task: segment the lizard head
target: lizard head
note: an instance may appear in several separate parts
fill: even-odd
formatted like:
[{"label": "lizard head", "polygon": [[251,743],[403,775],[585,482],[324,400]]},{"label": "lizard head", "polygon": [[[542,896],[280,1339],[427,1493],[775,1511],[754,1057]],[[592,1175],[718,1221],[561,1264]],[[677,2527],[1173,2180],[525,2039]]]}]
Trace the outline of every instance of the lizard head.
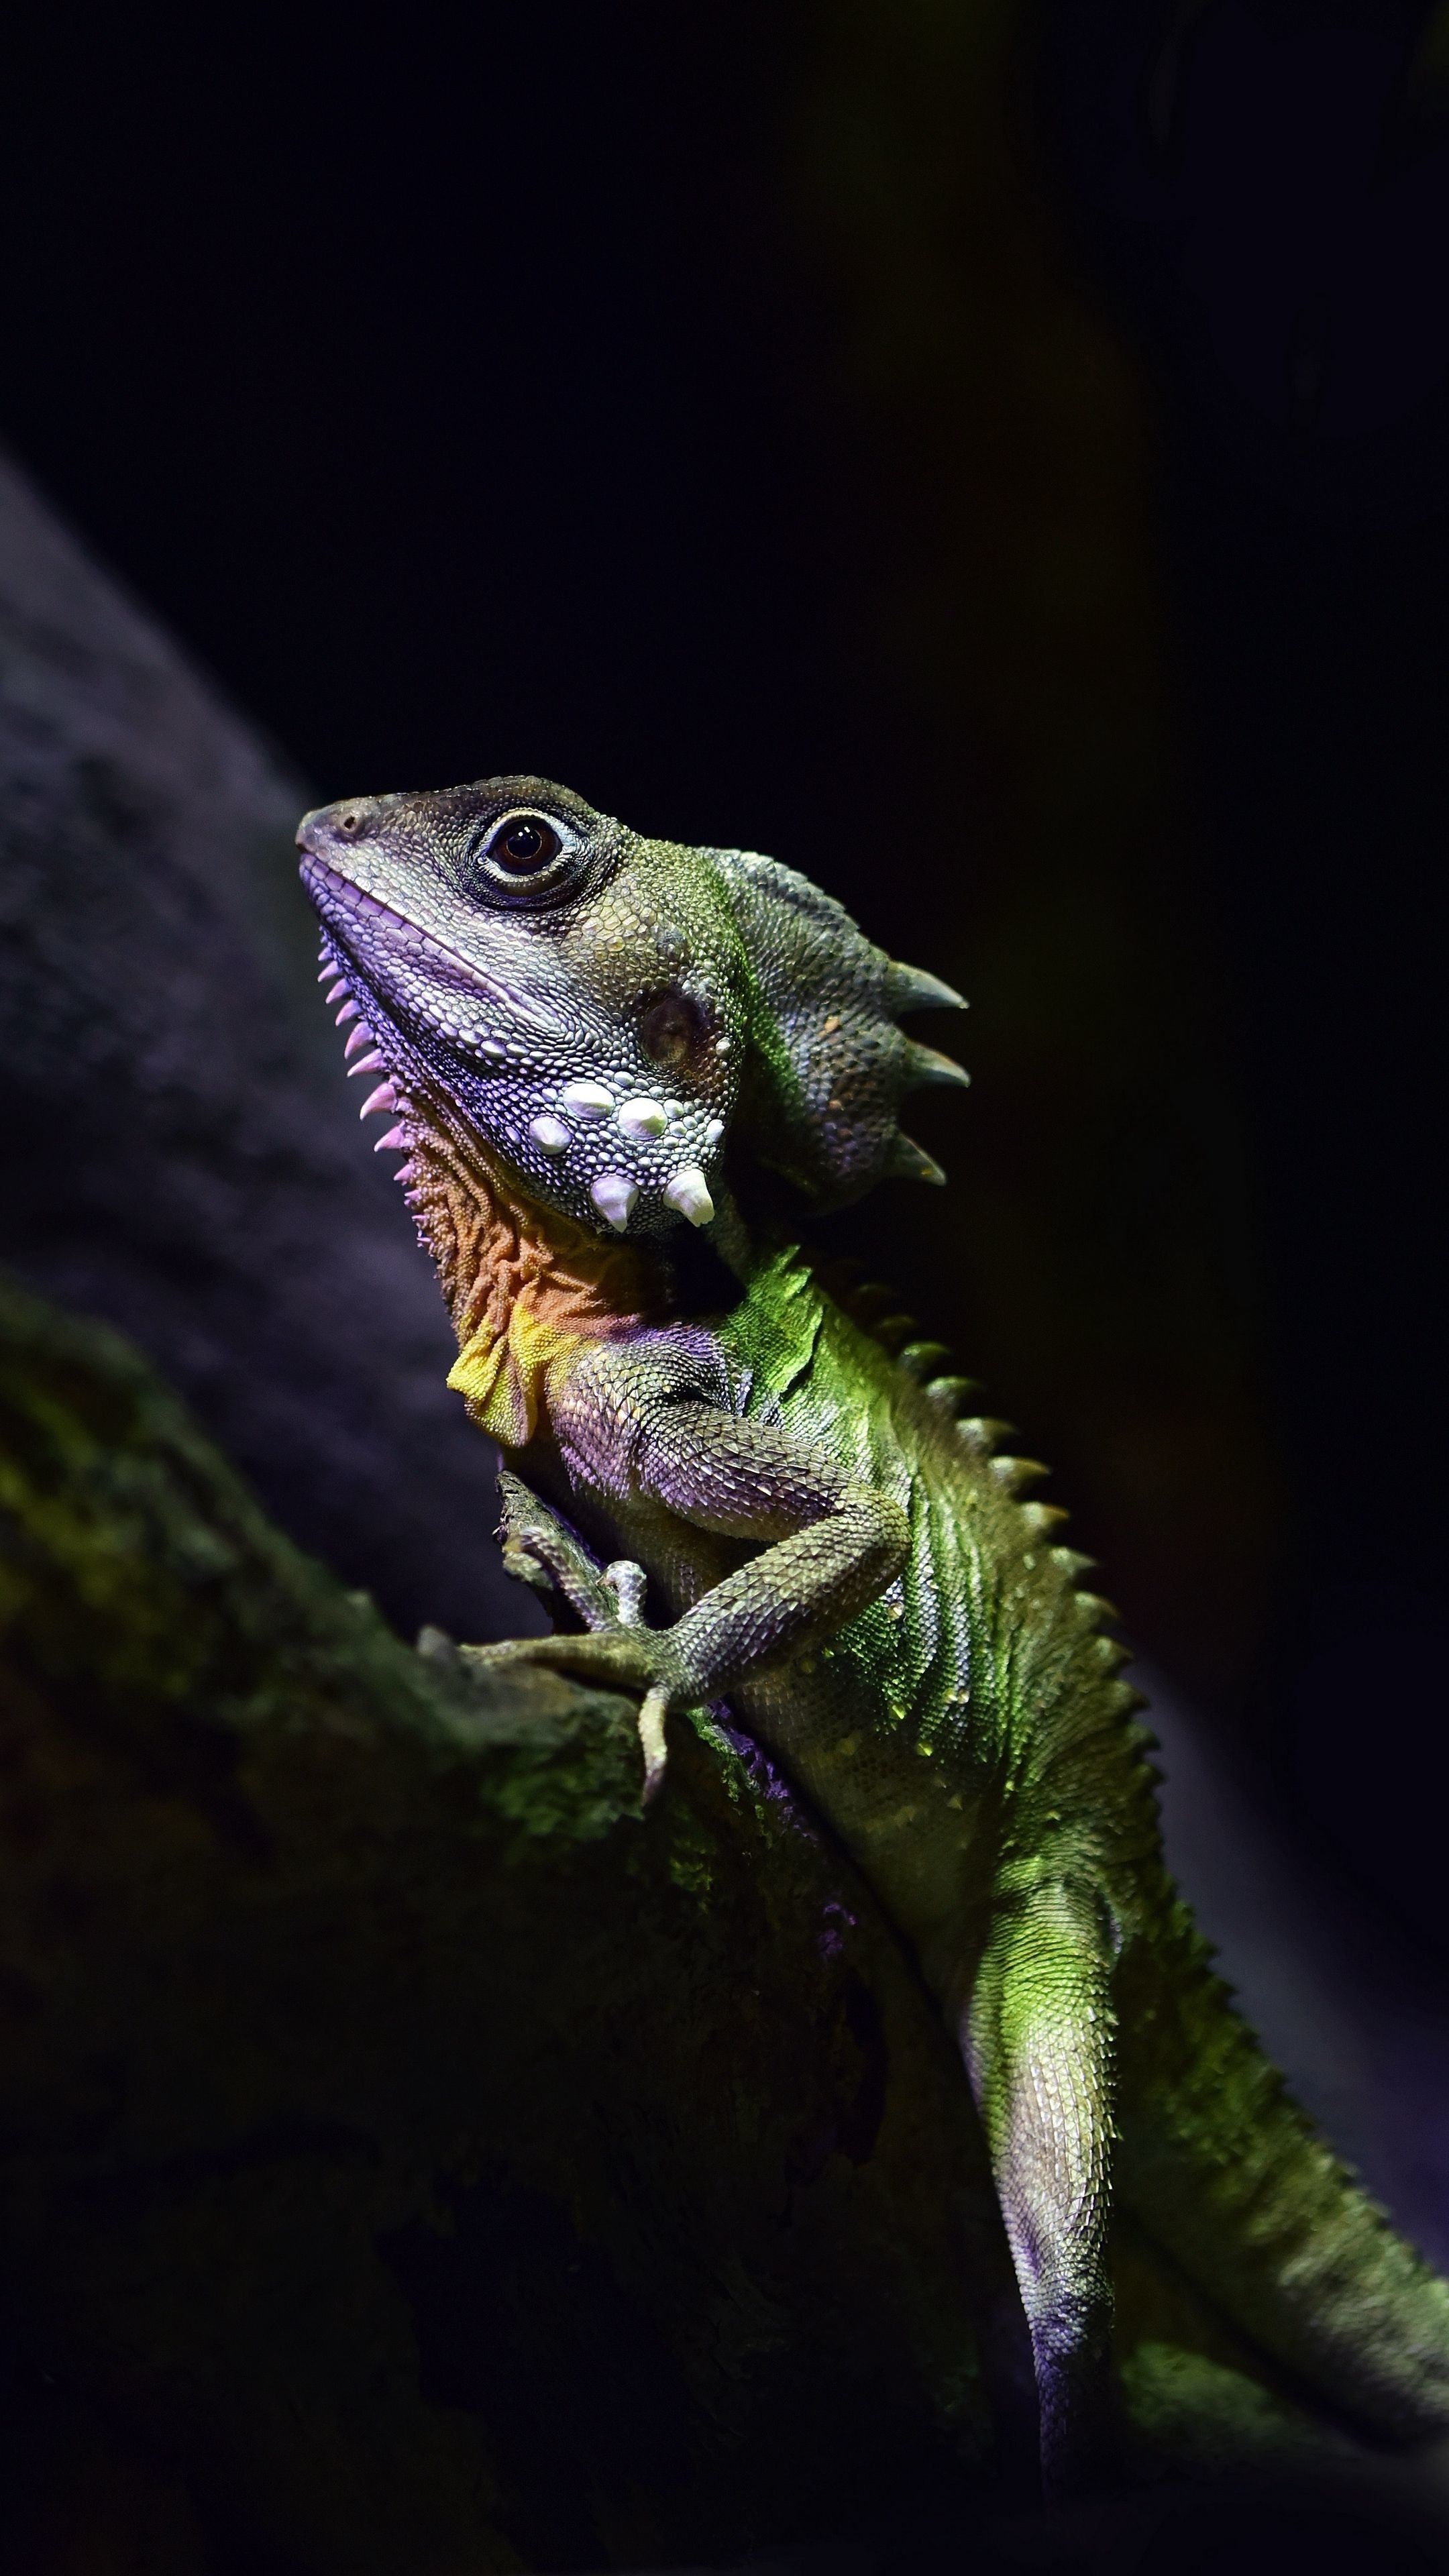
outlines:
[{"label": "lizard head", "polygon": [[305,816],[298,834],[303,879],[323,925],[322,963],[356,1069],[379,1076],[370,1104],[399,1115],[386,1141],[408,1150],[419,1122],[460,1121],[512,1170],[528,1195],[596,1231],[659,1236],[681,1221],[708,1224],[729,1136],[747,1126],[751,1152],[820,1206],[843,1203],[889,1171],[941,1176],[895,1124],[899,1095],[910,1082],[966,1078],[946,1059],[906,1041],[895,1022],[909,1008],[956,1005],[949,987],[893,964],[810,882],[762,857],[645,839],[551,783],[516,774],[449,790],[342,800]]}]

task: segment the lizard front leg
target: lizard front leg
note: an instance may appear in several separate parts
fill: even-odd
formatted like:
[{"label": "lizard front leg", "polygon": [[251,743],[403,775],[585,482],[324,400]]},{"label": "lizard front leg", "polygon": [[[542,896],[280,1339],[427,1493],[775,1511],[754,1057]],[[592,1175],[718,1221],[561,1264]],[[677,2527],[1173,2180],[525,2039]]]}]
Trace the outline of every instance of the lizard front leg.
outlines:
[{"label": "lizard front leg", "polygon": [[996,2187],[1031,2339],[1039,2409],[1043,2486],[1050,2500],[1099,2480],[1110,2468],[1113,2440],[1109,2347],[1112,2306],[1107,2249],[1113,2092],[1113,2023],[1109,1995],[1112,1943],[1093,1892],[1037,1869],[1024,1886],[1004,1876],[962,2021],[961,2040],[991,2154]]},{"label": "lizard front leg", "polygon": [[556,1616],[561,1604],[590,1630],[640,1624],[647,1579],[642,1568],[631,1560],[618,1560],[602,1568],[585,1550],[557,1513],[518,1476],[504,1468],[497,1477],[502,1516],[497,1533],[506,1571],[540,1595]]},{"label": "lizard front leg", "polygon": [[[647,1578],[641,1565],[625,1558],[600,1568],[556,1514],[524,1481],[504,1468],[497,1479],[504,1512],[498,1532],[506,1570],[538,1592],[555,1612],[561,1603],[592,1632],[642,1627]],[[645,1764],[644,1803],[648,1805],[663,1778],[666,1756],[664,1733],[665,1695],[657,1685],[647,1687],[637,1720]],[[463,1649],[464,1653],[487,1657],[488,1649]]]},{"label": "lizard front leg", "polygon": [[666,1711],[705,1703],[803,1639],[830,1635],[894,1579],[909,1551],[909,1525],[895,1501],[853,1480],[825,1453],[800,1445],[773,1425],[735,1416],[699,1397],[670,1397],[640,1408],[629,1449],[630,1491],[702,1530],[761,1543],[761,1552],[717,1584],[666,1630],[649,1629],[628,1618],[583,1636],[565,1635],[467,1651],[486,1661],[529,1660],[643,1692],[652,1727],[645,1732],[651,1790],[662,1767],[662,1718]]}]

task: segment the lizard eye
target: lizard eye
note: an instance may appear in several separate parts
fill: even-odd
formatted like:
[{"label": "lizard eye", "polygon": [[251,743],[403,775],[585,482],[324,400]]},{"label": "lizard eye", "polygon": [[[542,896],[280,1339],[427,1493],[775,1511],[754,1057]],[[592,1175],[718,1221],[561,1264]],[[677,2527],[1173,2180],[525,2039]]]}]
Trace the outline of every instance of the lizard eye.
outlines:
[{"label": "lizard eye", "polygon": [[473,844],[472,863],[477,871],[478,890],[528,905],[558,899],[569,891],[578,874],[579,854],[546,817],[534,811],[507,814]]},{"label": "lizard eye", "polygon": [[524,877],[537,875],[558,855],[562,846],[559,836],[543,818],[531,815],[509,817],[497,829],[487,843],[485,855],[491,864],[508,875]]}]

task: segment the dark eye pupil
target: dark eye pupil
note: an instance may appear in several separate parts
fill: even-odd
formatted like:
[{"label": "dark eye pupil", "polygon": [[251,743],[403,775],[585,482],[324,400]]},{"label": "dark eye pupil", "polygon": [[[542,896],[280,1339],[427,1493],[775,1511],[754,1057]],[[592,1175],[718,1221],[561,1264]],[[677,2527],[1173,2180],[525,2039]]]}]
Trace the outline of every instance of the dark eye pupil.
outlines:
[{"label": "dark eye pupil", "polygon": [[488,845],[488,856],[510,873],[531,874],[546,866],[558,853],[562,845],[558,836],[546,822],[536,817],[516,817],[501,825]]}]

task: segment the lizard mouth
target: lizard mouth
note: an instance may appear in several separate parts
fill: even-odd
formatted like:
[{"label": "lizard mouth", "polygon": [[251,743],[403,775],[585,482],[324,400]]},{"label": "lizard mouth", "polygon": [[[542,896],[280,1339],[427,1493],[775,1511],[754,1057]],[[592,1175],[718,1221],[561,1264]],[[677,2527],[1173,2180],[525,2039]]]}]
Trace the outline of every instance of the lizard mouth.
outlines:
[{"label": "lizard mouth", "polygon": [[314,853],[307,852],[301,863],[302,880],[327,930],[358,952],[357,963],[367,973],[369,949],[380,960],[388,955],[426,963],[431,979],[490,1004],[493,1008],[557,1040],[566,1034],[552,1017],[441,936],[376,897]]}]

